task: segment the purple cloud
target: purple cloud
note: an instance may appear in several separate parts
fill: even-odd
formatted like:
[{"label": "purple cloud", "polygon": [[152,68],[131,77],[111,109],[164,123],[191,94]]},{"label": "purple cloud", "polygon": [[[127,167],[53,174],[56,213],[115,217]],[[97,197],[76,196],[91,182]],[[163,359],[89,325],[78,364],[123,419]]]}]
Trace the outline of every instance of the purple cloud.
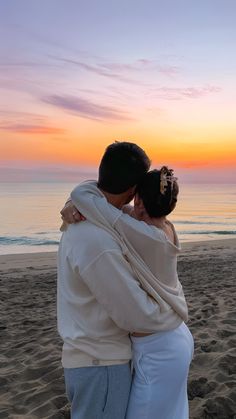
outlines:
[{"label": "purple cloud", "polygon": [[42,102],[49,104],[70,112],[81,117],[90,119],[95,120],[125,120],[127,121],[133,119],[128,116],[122,111],[113,107],[110,107],[96,104],[84,99],[72,96],[66,96],[53,95],[42,98]]}]

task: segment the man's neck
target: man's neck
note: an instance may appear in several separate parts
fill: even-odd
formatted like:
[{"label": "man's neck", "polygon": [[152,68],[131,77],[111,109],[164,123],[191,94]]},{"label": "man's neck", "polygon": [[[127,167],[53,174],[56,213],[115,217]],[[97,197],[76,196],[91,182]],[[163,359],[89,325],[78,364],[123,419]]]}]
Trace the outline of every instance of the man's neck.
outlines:
[{"label": "man's neck", "polygon": [[127,202],[127,193],[116,194],[112,194],[105,191],[99,188],[106,198],[109,203],[115,207],[119,209],[121,209]]}]

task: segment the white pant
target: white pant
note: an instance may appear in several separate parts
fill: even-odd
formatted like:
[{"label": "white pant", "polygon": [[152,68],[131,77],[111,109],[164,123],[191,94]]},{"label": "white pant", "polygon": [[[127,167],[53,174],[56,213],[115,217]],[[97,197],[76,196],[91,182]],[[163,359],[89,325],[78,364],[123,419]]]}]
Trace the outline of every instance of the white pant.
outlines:
[{"label": "white pant", "polygon": [[189,367],[193,354],[194,347],[193,338],[187,326],[183,322],[179,327],[173,330],[159,333],[143,337],[132,337],[134,374],[127,414],[126,419],[189,419],[189,414],[187,392],[187,382]]}]

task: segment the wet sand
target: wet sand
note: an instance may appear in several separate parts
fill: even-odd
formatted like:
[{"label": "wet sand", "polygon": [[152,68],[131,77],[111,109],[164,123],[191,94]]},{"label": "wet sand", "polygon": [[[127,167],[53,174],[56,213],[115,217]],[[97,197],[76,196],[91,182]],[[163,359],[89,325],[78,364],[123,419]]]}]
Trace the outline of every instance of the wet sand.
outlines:
[{"label": "wet sand", "polygon": [[[50,419],[69,418],[69,409],[64,392],[63,372],[60,364],[61,342],[56,330],[56,255],[52,253],[0,256],[0,373],[0,417],[13,419],[30,418]],[[236,239],[184,244],[182,254],[179,259],[179,276],[184,288],[189,307],[189,326],[195,338],[195,357],[191,366],[189,381],[190,419],[236,419],[236,413],[236,326],[235,290],[236,266]]]}]

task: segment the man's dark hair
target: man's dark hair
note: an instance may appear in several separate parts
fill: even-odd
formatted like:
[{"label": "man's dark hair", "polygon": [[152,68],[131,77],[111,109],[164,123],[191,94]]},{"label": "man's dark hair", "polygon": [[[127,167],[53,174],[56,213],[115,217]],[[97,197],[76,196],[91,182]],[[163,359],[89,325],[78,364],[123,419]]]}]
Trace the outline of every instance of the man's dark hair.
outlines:
[{"label": "man's dark hair", "polygon": [[179,191],[178,184],[176,178],[172,181],[168,181],[164,193],[161,193],[161,173],[165,172],[164,173],[168,176],[173,177],[173,170],[165,166],[164,166],[159,170],[151,170],[143,177],[139,183],[136,188],[136,192],[143,202],[143,204],[150,218],[165,216],[171,213],[175,207],[177,202],[177,198]]},{"label": "man's dark hair", "polygon": [[146,174],[150,167],[150,160],[144,151],[136,144],[128,142],[119,142],[117,141],[107,147],[101,161],[99,168],[98,187],[109,193],[118,194],[125,192],[131,187],[135,186],[141,179],[144,174]]}]

